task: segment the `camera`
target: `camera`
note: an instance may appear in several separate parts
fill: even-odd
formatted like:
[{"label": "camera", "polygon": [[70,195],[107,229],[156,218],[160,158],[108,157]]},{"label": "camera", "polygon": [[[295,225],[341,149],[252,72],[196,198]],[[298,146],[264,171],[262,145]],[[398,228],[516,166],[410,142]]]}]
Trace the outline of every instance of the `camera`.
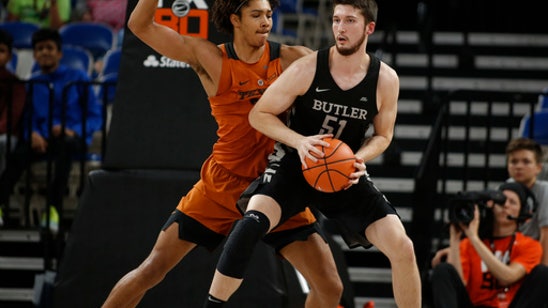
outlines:
[{"label": "camera", "polygon": [[467,225],[473,220],[475,205],[477,204],[480,210],[480,218],[482,222],[488,215],[486,204],[487,201],[491,200],[496,204],[504,204],[506,201],[506,196],[501,191],[495,190],[485,190],[481,191],[459,192],[449,203],[449,222],[458,224],[461,223]]}]

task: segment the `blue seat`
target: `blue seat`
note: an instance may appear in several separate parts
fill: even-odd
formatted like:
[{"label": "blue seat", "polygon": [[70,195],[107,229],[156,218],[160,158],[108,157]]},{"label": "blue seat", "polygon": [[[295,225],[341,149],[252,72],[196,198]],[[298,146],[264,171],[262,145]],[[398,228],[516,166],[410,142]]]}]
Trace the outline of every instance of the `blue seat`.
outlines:
[{"label": "blue seat", "polygon": [[126,29],[122,28],[116,33],[116,48],[122,48],[123,44],[124,34],[125,34],[125,30]]},{"label": "blue seat", "polygon": [[537,105],[537,110],[548,110],[548,88],[544,88],[542,94],[539,95],[539,99]]},{"label": "blue seat", "polygon": [[86,49],[91,52],[92,56],[96,60],[104,56],[108,51],[114,47],[115,37],[113,30],[108,26],[104,24],[91,22],[73,22],[62,26],[59,30],[64,45],[68,45],[77,46]]},{"label": "blue seat", "polygon": [[32,23],[19,21],[12,21],[0,23],[0,28],[10,33],[13,37],[13,47],[20,49],[32,49],[32,36],[35,31],[39,29],[38,25]]},{"label": "blue seat", "polygon": [[530,114],[526,115],[521,121],[519,131],[519,135],[522,137],[530,138],[542,145],[548,145],[548,110],[535,111],[533,118],[534,119],[533,130],[531,133],[531,118]]},{"label": "blue seat", "polygon": [[291,37],[295,37],[295,43],[304,45],[314,49],[318,48],[320,43],[320,35],[319,31],[321,30],[320,15],[317,8],[309,7],[304,5],[304,0],[281,0],[277,13],[276,20],[274,20],[276,28],[276,34]]},{"label": "blue seat", "polygon": [[98,91],[97,96],[99,100],[103,102],[103,104],[109,104],[113,103],[116,91],[116,87],[118,80],[118,72],[114,72],[109,74],[101,76],[98,80],[102,83]]},{"label": "blue seat", "polygon": [[118,72],[120,64],[121,56],[121,49],[114,49],[107,52],[103,60],[103,66],[100,75],[104,75],[103,76]]},{"label": "blue seat", "polygon": [[[84,70],[90,77],[92,72],[93,64],[93,58],[90,52],[82,48],[74,46],[63,46],[62,49],[63,55],[61,59],[61,64],[65,65],[72,68]],[[32,68],[32,72],[35,72],[39,70],[38,64],[34,61]]]},{"label": "blue seat", "polygon": [[18,60],[18,57],[17,50],[12,50],[12,56],[10,60],[7,64],[6,66],[7,70],[15,74],[16,72]]},{"label": "blue seat", "polygon": [[82,69],[90,75],[92,71],[93,67],[93,58],[90,52],[82,48],[77,47],[73,46],[65,46],[62,48],[63,54],[61,59],[61,63],[65,65],[73,68]]}]

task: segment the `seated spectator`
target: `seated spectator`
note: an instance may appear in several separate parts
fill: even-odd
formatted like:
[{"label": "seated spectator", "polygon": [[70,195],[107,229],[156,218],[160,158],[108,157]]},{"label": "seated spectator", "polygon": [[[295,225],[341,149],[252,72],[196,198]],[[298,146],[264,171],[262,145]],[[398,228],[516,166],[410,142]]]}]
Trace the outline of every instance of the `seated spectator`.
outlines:
[{"label": "seated spectator", "polygon": [[[452,223],[450,227],[450,244],[447,262],[442,262],[433,268],[431,282],[434,307],[543,307],[548,301],[548,294],[542,286],[548,283],[548,267],[539,266],[542,255],[542,248],[539,242],[519,232],[518,227],[526,213],[527,205],[534,198],[531,191],[522,184],[513,182],[502,184],[499,189],[506,197],[504,204],[494,204],[491,200],[487,204],[487,214],[482,216],[476,204],[473,219],[468,223]],[[480,222],[487,232],[480,234]],[[460,238],[464,233],[465,239]]]},{"label": "seated spectator", "polygon": [[126,16],[127,0],[78,0],[74,9],[74,20],[83,21],[90,21],[103,23],[108,25],[113,29],[115,33],[124,28],[126,20]]},{"label": "seated spectator", "polygon": [[65,23],[69,22],[71,13],[71,0],[9,0],[7,6],[8,13],[7,20],[10,21],[20,21],[29,22],[37,24],[41,27],[49,27],[54,29],[58,29]]},{"label": "seated spectator", "polygon": [[[9,152],[13,149],[17,141],[17,137],[19,133],[19,123],[24,108],[25,98],[25,89],[23,83],[17,83],[19,78],[5,68],[12,57],[13,37],[7,32],[0,29],[0,172],[2,172],[5,166],[5,158]],[[0,206],[0,226],[3,225],[3,211]],[[7,148],[9,138],[10,149]],[[9,114],[11,109],[11,116]]]},{"label": "seated spectator", "polygon": [[[91,85],[77,86],[71,86],[66,93],[66,101],[64,101],[64,88],[68,83],[81,81],[86,82],[90,80],[85,71],[73,69],[60,64],[60,60],[62,56],[61,45],[61,38],[57,30],[45,28],[35,32],[32,39],[33,55],[41,70],[30,77],[32,90],[31,102],[31,112],[24,114],[31,121],[31,128],[27,127],[26,120],[23,127],[24,133],[0,178],[0,204],[6,205],[9,200],[9,195],[24,170],[35,160],[49,158],[54,162],[54,169],[52,181],[48,190],[47,201],[50,206],[61,206],[74,158],[85,154],[86,148],[91,142],[93,133],[100,129],[102,122],[101,109]],[[52,127],[49,126],[49,118],[50,92],[48,86],[44,83],[35,83],[43,81],[53,85],[53,93]],[[84,129],[82,101],[87,101],[87,110],[85,110],[85,135],[83,135]]]}]

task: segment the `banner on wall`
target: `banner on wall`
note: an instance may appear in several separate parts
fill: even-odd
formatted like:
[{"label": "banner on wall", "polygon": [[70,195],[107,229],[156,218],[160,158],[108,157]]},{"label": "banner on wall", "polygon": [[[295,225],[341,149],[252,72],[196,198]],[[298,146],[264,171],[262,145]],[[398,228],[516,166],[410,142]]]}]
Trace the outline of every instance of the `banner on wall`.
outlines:
[{"label": "banner on wall", "polygon": [[[122,56],[119,72],[119,78],[103,167],[114,169],[198,169],[211,150],[212,145],[216,138],[215,132],[217,127],[212,117],[207,97],[196,74],[186,63],[173,60],[159,54],[141,41],[126,27],[122,49]],[[228,36],[218,32],[210,20],[209,8],[214,0],[188,0],[185,8],[186,12],[182,18],[172,11],[173,1],[159,1],[154,20],[171,28],[183,35],[198,36],[216,43],[220,43],[231,40]],[[138,0],[128,0],[128,17]]]}]

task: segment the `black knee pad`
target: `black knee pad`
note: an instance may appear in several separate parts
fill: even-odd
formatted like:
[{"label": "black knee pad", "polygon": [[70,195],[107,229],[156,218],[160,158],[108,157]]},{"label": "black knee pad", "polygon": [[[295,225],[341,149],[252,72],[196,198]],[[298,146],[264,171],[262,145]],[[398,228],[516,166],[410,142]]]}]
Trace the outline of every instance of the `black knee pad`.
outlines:
[{"label": "black knee pad", "polygon": [[217,266],[217,270],[224,275],[241,279],[247,267],[257,242],[262,239],[270,227],[270,223],[267,217],[261,212],[251,210],[245,213],[244,217],[236,223],[227,240]]}]

